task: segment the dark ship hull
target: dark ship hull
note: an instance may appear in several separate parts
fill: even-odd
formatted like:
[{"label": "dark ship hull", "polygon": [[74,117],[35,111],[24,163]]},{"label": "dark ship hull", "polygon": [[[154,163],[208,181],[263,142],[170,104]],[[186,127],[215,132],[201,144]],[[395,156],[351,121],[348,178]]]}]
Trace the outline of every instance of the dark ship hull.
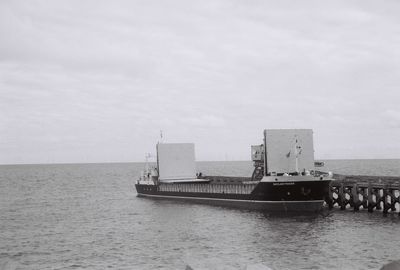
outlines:
[{"label": "dark ship hull", "polygon": [[252,159],[254,168],[252,178],[234,177],[213,177],[209,176],[203,177],[201,173],[195,174],[194,144],[173,144],[157,143],[157,168],[144,172],[136,184],[137,195],[154,198],[181,200],[243,208],[285,212],[296,211],[309,211],[314,212],[322,209],[325,200],[329,195],[329,185],[332,178],[332,173],[316,173],[315,169],[312,130],[308,129],[287,129],[283,130],[264,130],[264,137],[263,144],[251,146]]},{"label": "dark ship hull", "polygon": [[315,180],[307,180],[273,181],[255,181],[231,183],[218,183],[212,182],[204,183],[174,183],[144,184],[138,183],[135,185],[139,197],[140,196],[163,199],[170,199],[190,201],[209,204],[258,210],[292,212],[293,211],[309,211],[314,212],[322,209],[326,197],[328,196],[330,180],[322,180],[314,176]]}]

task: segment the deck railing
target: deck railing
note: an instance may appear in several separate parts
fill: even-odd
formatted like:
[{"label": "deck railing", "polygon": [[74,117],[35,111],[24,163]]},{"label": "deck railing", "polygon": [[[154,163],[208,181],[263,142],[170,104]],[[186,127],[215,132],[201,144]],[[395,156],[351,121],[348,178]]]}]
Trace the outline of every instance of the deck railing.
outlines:
[{"label": "deck railing", "polygon": [[161,183],[159,186],[159,191],[164,192],[175,192],[198,193],[205,193],[226,194],[250,194],[256,185],[256,183],[246,184],[223,184],[207,183],[177,184]]}]

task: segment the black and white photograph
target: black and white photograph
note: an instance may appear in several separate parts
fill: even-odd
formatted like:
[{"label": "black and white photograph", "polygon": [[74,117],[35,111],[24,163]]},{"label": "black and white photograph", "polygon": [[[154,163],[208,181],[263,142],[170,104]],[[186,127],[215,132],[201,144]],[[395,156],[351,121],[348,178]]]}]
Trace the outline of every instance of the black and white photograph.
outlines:
[{"label": "black and white photograph", "polygon": [[95,270],[99,269],[136,270],[400,270],[400,0],[349,0],[322,1],[312,0],[207,0],[201,1],[161,0],[0,0],[0,270]]}]

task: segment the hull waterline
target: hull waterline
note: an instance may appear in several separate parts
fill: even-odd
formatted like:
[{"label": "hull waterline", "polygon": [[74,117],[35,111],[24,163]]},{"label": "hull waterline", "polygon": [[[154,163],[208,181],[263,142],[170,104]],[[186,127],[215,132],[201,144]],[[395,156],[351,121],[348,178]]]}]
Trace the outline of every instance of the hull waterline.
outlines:
[{"label": "hull waterline", "polygon": [[324,206],[324,200],[302,201],[266,201],[244,200],[227,199],[194,197],[176,196],[159,195],[143,194],[138,193],[138,197],[144,197],[153,199],[168,200],[173,200],[189,202],[200,204],[220,206],[243,209],[254,210],[270,211],[277,212],[317,212],[322,210]]}]

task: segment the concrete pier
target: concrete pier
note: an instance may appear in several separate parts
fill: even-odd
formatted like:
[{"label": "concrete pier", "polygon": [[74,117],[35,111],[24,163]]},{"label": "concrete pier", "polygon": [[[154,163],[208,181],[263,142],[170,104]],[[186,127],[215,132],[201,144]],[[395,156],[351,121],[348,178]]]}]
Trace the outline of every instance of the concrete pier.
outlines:
[{"label": "concrete pier", "polygon": [[326,202],[330,209],[336,206],[343,210],[347,209],[351,209],[354,211],[358,211],[361,209],[367,209],[369,213],[378,210],[382,210],[383,213],[395,212],[400,215],[400,177],[377,176],[335,175],[334,176],[335,181],[332,181],[330,188],[329,195],[326,199]]}]

